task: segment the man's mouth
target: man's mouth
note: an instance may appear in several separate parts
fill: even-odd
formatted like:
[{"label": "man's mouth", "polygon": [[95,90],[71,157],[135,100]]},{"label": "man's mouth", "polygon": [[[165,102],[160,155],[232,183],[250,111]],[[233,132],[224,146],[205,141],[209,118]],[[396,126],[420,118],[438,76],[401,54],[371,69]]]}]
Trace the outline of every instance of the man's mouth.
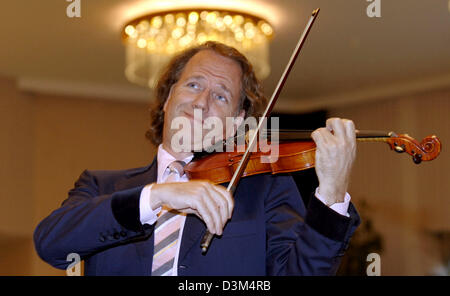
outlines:
[{"label": "man's mouth", "polygon": [[[196,118],[191,114],[185,111],[183,112],[184,116],[193,121],[197,119],[197,122],[201,123],[203,126],[203,118]],[[200,119],[202,120],[199,120]]]}]

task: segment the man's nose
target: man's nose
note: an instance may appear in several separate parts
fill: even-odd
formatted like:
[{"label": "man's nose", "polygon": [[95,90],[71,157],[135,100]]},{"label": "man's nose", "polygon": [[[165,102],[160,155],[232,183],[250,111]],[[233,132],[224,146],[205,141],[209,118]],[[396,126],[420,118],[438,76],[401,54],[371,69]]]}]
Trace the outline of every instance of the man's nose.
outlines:
[{"label": "man's nose", "polygon": [[192,108],[195,109],[200,109],[204,112],[207,112],[209,108],[209,103],[210,91],[207,89],[205,89],[195,97],[194,101],[192,101]]}]

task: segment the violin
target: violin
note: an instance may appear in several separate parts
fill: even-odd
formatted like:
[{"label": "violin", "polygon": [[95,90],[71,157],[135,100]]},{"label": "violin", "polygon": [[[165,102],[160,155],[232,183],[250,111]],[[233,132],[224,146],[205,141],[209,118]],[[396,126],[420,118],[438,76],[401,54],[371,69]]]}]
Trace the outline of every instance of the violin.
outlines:
[{"label": "violin", "polygon": [[[278,132],[278,136],[281,141],[277,142],[278,148],[278,152],[275,161],[270,160],[273,157],[268,149],[261,149],[262,145],[257,145],[258,149],[250,155],[249,160],[242,175],[244,177],[260,174],[274,174],[295,172],[315,167],[315,155],[316,145],[310,136],[313,131],[305,130],[297,131],[299,130],[270,130],[266,132],[268,140],[273,132]],[[356,140],[363,142],[386,142],[392,150],[398,153],[406,153],[411,155],[414,163],[419,164],[423,161],[429,161],[434,159],[440,154],[441,144],[439,138],[434,135],[427,136],[419,143],[418,141],[406,134],[402,134],[398,135],[392,131],[388,133],[372,131],[356,131]],[[205,179],[215,184],[220,184],[230,182],[244,154],[236,145],[232,152],[219,152],[207,154],[194,158],[191,162],[184,167],[184,172],[190,180],[199,179]],[[270,142],[266,142],[269,147],[275,143]]]},{"label": "violin", "polygon": [[[308,22],[272,95],[255,131],[247,141],[245,152],[227,152],[215,153],[200,157],[196,157],[184,167],[184,171],[189,179],[206,179],[216,184],[227,183],[227,191],[234,194],[241,177],[249,176],[266,173],[276,174],[298,171],[314,167],[316,146],[311,137],[312,131],[288,131],[284,130],[266,131],[266,136],[271,139],[273,132],[277,133],[275,140],[279,139],[277,159],[272,162],[270,152],[264,152],[258,144],[257,137],[275,105],[288,76],[297,58],[309,32],[319,12],[319,8],[313,11]],[[424,138],[420,143],[406,134],[397,135],[393,132],[388,133],[365,131],[356,131],[356,137],[358,141],[365,141],[386,142],[395,151],[401,153],[405,152],[413,157],[413,161],[417,164],[434,159],[439,155],[441,148],[440,140],[434,135]],[[206,231],[200,246],[204,255],[207,251],[214,235]],[[233,151],[242,151],[235,148]]]}]

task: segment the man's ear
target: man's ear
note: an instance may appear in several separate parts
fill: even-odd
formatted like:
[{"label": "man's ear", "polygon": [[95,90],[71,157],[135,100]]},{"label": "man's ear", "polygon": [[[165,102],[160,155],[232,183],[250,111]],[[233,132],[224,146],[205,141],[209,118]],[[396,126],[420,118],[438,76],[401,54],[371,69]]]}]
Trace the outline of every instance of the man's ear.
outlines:
[{"label": "man's ear", "polygon": [[171,97],[172,92],[175,85],[175,82],[170,88],[170,90],[166,100],[163,106],[163,111],[166,112],[167,104]]}]

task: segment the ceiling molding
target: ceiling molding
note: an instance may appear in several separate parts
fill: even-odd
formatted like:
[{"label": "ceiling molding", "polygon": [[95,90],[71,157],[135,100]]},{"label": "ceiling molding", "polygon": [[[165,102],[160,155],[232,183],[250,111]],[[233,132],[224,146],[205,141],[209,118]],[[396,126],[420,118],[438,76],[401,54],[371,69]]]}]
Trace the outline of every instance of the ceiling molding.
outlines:
[{"label": "ceiling molding", "polygon": [[65,81],[27,77],[21,77],[17,79],[17,86],[19,90],[32,93],[58,95],[80,97],[90,99],[101,99],[121,101],[142,102],[148,103],[153,95],[151,90],[131,85],[130,86],[122,85],[107,84]]}]

